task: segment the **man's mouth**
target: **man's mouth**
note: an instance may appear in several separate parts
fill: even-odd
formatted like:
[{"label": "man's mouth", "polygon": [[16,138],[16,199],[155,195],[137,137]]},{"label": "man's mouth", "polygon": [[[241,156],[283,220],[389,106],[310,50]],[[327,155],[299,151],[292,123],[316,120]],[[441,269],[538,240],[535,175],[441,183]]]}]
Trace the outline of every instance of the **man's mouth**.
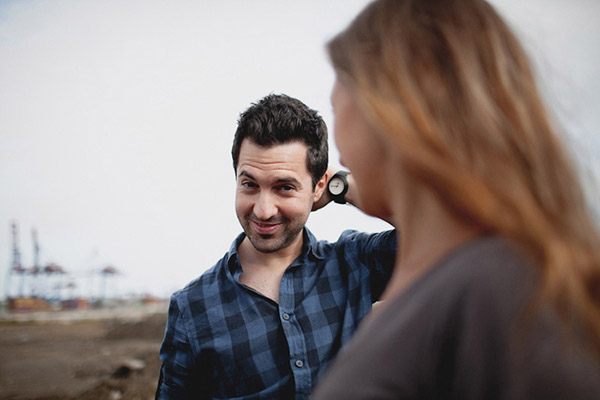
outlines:
[{"label": "man's mouth", "polygon": [[262,235],[268,235],[272,234],[277,230],[280,225],[280,223],[276,223],[270,222],[270,223],[255,221],[257,220],[251,220],[251,224],[252,224],[256,232]]}]

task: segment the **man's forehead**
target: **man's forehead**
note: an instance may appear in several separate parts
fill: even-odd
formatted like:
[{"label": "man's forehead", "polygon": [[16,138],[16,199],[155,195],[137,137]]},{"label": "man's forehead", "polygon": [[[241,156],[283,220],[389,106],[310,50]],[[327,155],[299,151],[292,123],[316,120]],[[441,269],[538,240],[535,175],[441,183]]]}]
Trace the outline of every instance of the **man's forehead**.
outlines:
[{"label": "man's forehead", "polygon": [[243,171],[250,173],[269,172],[273,174],[294,172],[295,175],[302,174],[309,174],[306,165],[307,147],[304,143],[298,142],[293,142],[282,144],[277,144],[270,146],[261,146],[246,140],[242,144],[239,155],[237,172],[238,176]]},{"label": "man's forehead", "polygon": [[298,166],[288,163],[273,163],[269,164],[248,162],[238,164],[237,177],[246,177],[258,181],[272,182],[299,181],[311,179],[310,175],[306,169],[306,167]]},{"label": "man's forehead", "polygon": [[306,152],[308,149],[308,145],[304,142],[300,140],[291,140],[287,142],[281,143],[275,143],[266,145],[260,144],[249,138],[247,138],[242,141],[240,148],[240,153],[245,149],[252,152],[273,152],[289,150],[300,151]]}]

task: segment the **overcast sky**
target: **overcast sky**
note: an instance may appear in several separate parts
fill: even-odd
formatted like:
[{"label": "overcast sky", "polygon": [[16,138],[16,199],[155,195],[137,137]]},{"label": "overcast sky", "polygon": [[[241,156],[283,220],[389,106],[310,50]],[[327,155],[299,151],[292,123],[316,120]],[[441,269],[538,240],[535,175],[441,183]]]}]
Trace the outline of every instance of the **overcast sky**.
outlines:
[{"label": "overcast sky", "polygon": [[[197,1],[23,0],[0,2],[0,266],[0,296],[4,296],[4,284],[11,258],[10,222],[18,221],[23,265],[32,265],[31,228],[38,228],[42,263],[57,262],[78,277],[110,263],[120,270],[119,292],[169,294],[206,270],[222,256],[240,230],[234,211],[234,176],[229,152],[238,114],[267,93],[287,93],[321,112],[333,132],[329,92],[334,78],[323,49],[325,41],[346,25],[368,1],[362,0],[203,0]],[[535,62],[546,97],[568,135],[567,140],[585,171],[600,171],[600,70],[600,2],[593,0],[495,0],[496,4],[521,36]],[[386,228],[387,224],[367,217],[348,206],[333,205],[312,215],[307,224],[319,238],[334,240],[346,227],[375,232]],[[337,164],[337,153],[330,137],[331,161]]]}]

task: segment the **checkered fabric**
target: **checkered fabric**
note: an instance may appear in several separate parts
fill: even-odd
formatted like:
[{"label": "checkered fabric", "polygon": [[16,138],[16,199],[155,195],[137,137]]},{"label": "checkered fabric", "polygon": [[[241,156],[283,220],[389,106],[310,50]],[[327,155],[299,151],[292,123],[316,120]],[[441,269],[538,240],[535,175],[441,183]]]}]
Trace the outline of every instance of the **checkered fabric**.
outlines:
[{"label": "checkered fabric", "polygon": [[280,284],[279,304],[240,283],[241,267],[238,261],[237,248],[244,238],[244,233],[235,240],[227,254],[207,272],[171,297],[168,320],[160,354],[163,363],[157,394],[157,399],[306,399],[320,374],[350,337],[382,292],[391,274],[396,248],[396,231],[369,234],[346,230],[335,243],[318,240],[305,228],[302,254],[286,270]]}]

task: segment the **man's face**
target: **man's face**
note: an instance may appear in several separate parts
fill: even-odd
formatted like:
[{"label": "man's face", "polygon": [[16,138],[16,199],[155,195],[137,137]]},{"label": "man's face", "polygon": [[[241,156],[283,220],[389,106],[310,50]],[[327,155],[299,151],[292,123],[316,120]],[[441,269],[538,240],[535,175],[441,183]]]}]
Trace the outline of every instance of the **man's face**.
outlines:
[{"label": "man's face", "polygon": [[302,240],[301,233],[310,213],[313,203],[321,196],[324,186],[324,180],[317,185],[317,190],[313,191],[311,176],[306,168],[307,146],[299,142],[295,142],[267,147],[262,147],[247,139],[242,142],[237,167],[236,212],[238,219],[255,250],[266,253],[276,252]]}]

